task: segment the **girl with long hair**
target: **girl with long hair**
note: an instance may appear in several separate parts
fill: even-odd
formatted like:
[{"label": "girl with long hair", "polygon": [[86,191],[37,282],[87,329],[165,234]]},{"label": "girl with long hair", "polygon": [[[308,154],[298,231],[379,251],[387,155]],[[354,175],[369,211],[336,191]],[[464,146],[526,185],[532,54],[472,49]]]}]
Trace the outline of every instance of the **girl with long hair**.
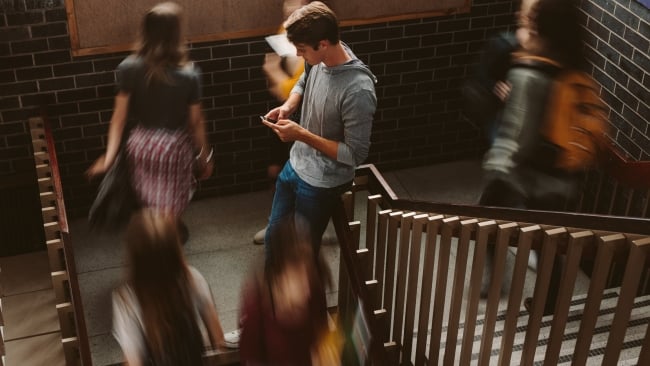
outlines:
[{"label": "girl with long hair", "polygon": [[98,158],[88,170],[86,174],[90,177],[105,173],[115,161],[120,150],[127,120],[134,120],[135,124],[126,141],[126,153],[133,187],[142,206],[150,207],[167,212],[177,218],[180,228],[187,230],[178,218],[189,203],[193,188],[193,168],[197,168],[199,180],[211,176],[213,166],[211,150],[208,146],[201,106],[200,69],[188,60],[182,36],[182,9],[177,3],[165,2],[156,5],[147,12],[142,21],[141,38],[138,48],[133,54],[120,63],[117,69],[118,88],[108,134],[106,153]]},{"label": "girl with long hair", "polygon": [[243,365],[287,365],[304,366],[322,364],[323,341],[331,330],[328,320],[325,288],[331,285],[331,274],[322,256],[315,256],[310,243],[300,242],[292,220],[284,220],[276,231],[271,233],[275,246],[263,263],[255,265],[252,275],[245,285],[242,293],[241,318],[240,360]]},{"label": "girl with long hair", "polygon": [[194,268],[187,265],[179,241],[177,226],[173,224],[174,217],[149,209],[145,209],[133,215],[126,231],[127,254],[129,269],[125,285],[115,290],[113,294],[113,332],[124,353],[128,365],[201,365],[204,348],[208,340],[204,340],[203,331],[207,332],[209,343],[215,349],[224,345],[223,333],[208,284],[203,276]]}]

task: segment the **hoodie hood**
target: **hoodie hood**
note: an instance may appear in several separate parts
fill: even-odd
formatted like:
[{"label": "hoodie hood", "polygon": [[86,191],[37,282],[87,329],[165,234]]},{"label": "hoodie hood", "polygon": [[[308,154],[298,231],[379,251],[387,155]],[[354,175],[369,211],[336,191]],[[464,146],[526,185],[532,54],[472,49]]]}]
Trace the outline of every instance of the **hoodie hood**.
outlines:
[{"label": "hoodie hood", "polygon": [[323,67],[323,72],[328,73],[335,74],[352,70],[359,70],[363,72],[368,75],[375,84],[377,83],[377,79],[368,66],[359,59],[357,57],[349,47],[348,45],[341,41],[340,43],[344,48],[346,52],[351,58],[351,60],[343,64],[329,67],[321,63],[322,64],[318,64]]}]

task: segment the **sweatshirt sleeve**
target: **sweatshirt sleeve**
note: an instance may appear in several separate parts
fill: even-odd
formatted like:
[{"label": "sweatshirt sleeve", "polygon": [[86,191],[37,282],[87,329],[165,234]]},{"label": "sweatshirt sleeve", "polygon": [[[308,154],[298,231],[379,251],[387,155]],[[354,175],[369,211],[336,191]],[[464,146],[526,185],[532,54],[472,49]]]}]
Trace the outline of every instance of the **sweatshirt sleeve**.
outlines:
[{"label": "sweatshirt sleeve", "polygon": [[349,98],[344,98],[342,106],[342,115],[344,131],[344,141],[338,144],[337,161],[344,164],[352,166],[356,166],[362,163],[367,158],[370,145],[370,138],[374,114],[376,109],[377,101],[374,91],[365,88],[355,91]]},{"label": "sweatshirt sleeve", "polygon": [[508,80],[512,86],[500,120],[497,127],[497,134],[492,146],[486,154],[483,166],[485,170],[509,175],[516,166],[527,158],[539,137],[539,128],[544,115],[544,111],[547,88],[546,78],[540,72],[527,69],[515,68],[508,73]]}]

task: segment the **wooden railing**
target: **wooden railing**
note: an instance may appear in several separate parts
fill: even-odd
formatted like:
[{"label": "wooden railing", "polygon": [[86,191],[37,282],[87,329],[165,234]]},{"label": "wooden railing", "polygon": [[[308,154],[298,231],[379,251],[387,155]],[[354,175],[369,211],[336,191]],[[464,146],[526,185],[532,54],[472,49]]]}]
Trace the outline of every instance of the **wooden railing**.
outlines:
[{"label": "wooden railing", "polygon": [[[5,355],[4,334],[4,322],[2,300],[0,297],[0,366],[4,366],[5,362]],[[1,267],[0,269],[0,294],[4,294],[3,287],[3,275]]]},{"label": "wooden railing", "polygon": [[579,199],[573,205],[569,205],[568,209],[577,212],[624,216],[645,217],[650,217],[650,161],[635,161],[628,158],[612,143],[603,146],[599,155],[599,168],[587,174],[580,191]]},{"label": "wooden railing", "polygon": [[[346,209],[347,220],[341,214],[335,218],[348,234],[340,235],[342,266],[351,276],[350,283],[361,286],[362,290],[352,291],[340,285],[340,310],[342,319],[352,319],[355,308],[347,305],[358,301],[364,304],[364,314],[375,321],[370,327],[373,345],[381,345],[385,354],[383,364],[448,365],[465,365],[478,361],[478,365],[507,364],[531,365],[542,360],[545,365],[553,365],[568,357],[575,365],[585,365],[587,360],[613,366],[620,358],[640,364],[650,364],[650,331],[643,313],[650,311],[650,297],[638,296],[638,290],[647,273],[650,260],[650,219],[570,213],[549,212],[410,201],[396,197],[376,169],[370,165],[358,168],[354,192],[345,199],[349,208],[355,200],[354,196],[367,192],[365,222],[355,221],[352,209]],[[487,245],[495,245],[494,264],[486,299],[480,299]],[[619,288],[607,290],[608,270],[614,261],[626,261],[625,272]],[[580,277],[584,293],[576,293],[581,260],[593,260],[597,269],[590,278]],[[559,287],[554,314],[544,317],[543,310],[550,285]],[[564,258],[560,283],[550,283],[553,261],[558,256]],[[531,249],[542,252],[536,274],[526,269]],[[513,273],[504,273],[505,257],[515,252]],[[507,295],[501,295],[501,285],[504,275],[513,279]],[[532,296],[531,311],[526,311],[522,305],[525,296]]]},{"label": "wooden railing", "polygon": [[49,125],[43,118],[37,117],[29,120],[39,192],[44,231],[53,287],[56,303],[66,364],[71,365],[91,365],[90,349],[88,339],[72,244],[71,244],[59,169],[54,143]]}]

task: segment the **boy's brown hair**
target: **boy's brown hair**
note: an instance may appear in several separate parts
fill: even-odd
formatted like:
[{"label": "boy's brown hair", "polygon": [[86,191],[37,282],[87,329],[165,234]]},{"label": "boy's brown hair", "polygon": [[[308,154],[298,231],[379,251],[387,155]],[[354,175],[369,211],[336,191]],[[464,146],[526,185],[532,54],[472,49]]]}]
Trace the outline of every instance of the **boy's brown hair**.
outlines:
[{"label": "boy's brown hair", "polygon": [[305,44],[310,46],[316,50],[320,41],[327,40],[333,44],[337,44],[340,39],[339,33],[338,20],[334,12],[322,2],[318,1],[314,1],[293,12],[284,23],[284,27],[287,32],[287,36],[290,41],[295,44]]}]

